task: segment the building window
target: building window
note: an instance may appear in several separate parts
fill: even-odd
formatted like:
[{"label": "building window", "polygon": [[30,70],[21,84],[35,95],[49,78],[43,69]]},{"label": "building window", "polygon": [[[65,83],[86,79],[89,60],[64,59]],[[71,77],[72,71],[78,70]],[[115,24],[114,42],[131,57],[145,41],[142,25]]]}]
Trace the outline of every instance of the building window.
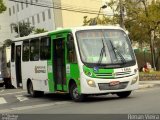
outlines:
[{"label": "building window", "polygon": [[34,39],[30,41],[30,60],[33,61],[38,61],[39,59],[39,38],[35,39]]},{"label": "building window", "polygon": [[33,0],[31,0],[31,5],[33,2]]},{"label": "building window", "polygon": [[38,13],[37,16],[37,23],[40,23],[40,18]]},{"label": "building window", "polygon": [[11,33],[13,33],[13,27],[14,26],[10,25]]},{"label": "building window", "polygon": [[34,15],[33,17],[32,15],[32,24],[35,25]]},{"label": "building window", "polygon": [[23,2],[21,2],[21,8],[23,11]]},{"label": "building window", "polygon": [[45,12],[42,12],[42,16],[44,22],[45,20]]},{"label": "building window", "polygon": [[9,14],[11,17],[11,8],[9,8]]},{"label": "building window", "polygon": [[23,51],[22,60],[25,61],[29,61],[29,40],[25,40],[27,41],[23,41]]},{"label": "building window", "polygon": [[19,12],[19,4],[17,4],[17,12]]},{"label": "building window", "polygon": [[15,7],[13,5],[13,14],[15,14]]},{"label": "building window", "polygon": [[40,45],[40,59],[43,60],[47,60],[51,58],[51,51],[50,53],[51,49],[51,41],[49,37],[43,37],[45,38],[41,38]]},{"label": "building window", "polygon": [[51,11],[52,10],[48,9],[48,18],[51,19]]},{"label": "building window", "polygon": [[28,0],[26,0],[26,9],[28,6]]}]

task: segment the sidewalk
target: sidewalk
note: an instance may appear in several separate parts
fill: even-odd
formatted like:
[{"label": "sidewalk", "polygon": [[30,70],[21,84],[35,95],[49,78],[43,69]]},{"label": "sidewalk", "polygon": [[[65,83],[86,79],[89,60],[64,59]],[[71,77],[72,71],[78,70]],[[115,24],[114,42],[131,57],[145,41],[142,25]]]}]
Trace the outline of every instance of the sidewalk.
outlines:
[{"label": "sidewalk", "polygon": [[147,81],[149,80],[145,81],[139,81],[139,89],[150,88],[154,87],[158,87],[159,86],[160,88],[160,80],[153,80]]}]

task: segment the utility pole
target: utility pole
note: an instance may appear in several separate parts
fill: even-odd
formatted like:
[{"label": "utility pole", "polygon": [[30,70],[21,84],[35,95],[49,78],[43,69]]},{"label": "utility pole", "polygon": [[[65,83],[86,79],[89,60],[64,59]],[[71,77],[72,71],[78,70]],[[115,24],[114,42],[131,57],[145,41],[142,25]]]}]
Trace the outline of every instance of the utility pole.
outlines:
[{"label": "utility pole", "polygon": [[119,0],[120,13],[120,20],[119,18],[120,22],[119,25],[120,23],[120,27],[124,28],[123,29],[125,28],[124,23],[124,8],[122,0]]},{"label": "utility pole", "polygon": [[154,45],[155,31],[153,29],[151,32],[151,42],[150,40],[151,44],[151,51],[152,61],[152,65],[154,66],[152,66],[154,70],[156,70],[155,61],[155,54]]}]

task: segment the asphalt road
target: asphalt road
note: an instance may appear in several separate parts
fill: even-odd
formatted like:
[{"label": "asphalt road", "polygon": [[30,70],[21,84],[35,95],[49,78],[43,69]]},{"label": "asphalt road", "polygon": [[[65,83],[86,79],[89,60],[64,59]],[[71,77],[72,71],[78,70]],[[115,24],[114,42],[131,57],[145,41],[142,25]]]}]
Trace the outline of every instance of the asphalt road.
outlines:
[{"label": "asphalt road", "polygon": [[160,87],[155,87],[157,88],[149,88],[138,90],[132,93],[130,97],[123,99],[118,98],[116,95],[96,96],[90,97],[84,102],[80,103],[76,103],[72,101],[68,95],[64,95],[48,94],[41,98],[32,98],[26,94],[26,91],[18,90],[17,89],[6,91],[8,90],[2,91],[1,89],[0,93],[1,91],[0,99],[4,98],[5,100],[6,98],[6,103],[0,104],[0,113],[14,113],[18,114],[22,113],[29,114],[128,114],[145,113],[143,114],[150,113],[160,113]]}]

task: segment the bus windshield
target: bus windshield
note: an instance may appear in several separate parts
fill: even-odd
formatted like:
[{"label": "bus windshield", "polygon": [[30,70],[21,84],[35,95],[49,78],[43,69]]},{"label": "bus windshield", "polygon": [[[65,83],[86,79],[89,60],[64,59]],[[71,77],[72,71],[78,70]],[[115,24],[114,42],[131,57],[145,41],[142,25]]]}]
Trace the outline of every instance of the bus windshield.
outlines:
[{"label": "bus windshield", "polygon": [[88,63],[106,64],[125,64],[128,62],[135,60],[133,52],[128,38],[124,31],[120,30],[116,30],[108,29],[107,30],[103,29],[104,30],[85,30],[77,31],[76,35],[79,47],[81,58],[84,63]]}]

